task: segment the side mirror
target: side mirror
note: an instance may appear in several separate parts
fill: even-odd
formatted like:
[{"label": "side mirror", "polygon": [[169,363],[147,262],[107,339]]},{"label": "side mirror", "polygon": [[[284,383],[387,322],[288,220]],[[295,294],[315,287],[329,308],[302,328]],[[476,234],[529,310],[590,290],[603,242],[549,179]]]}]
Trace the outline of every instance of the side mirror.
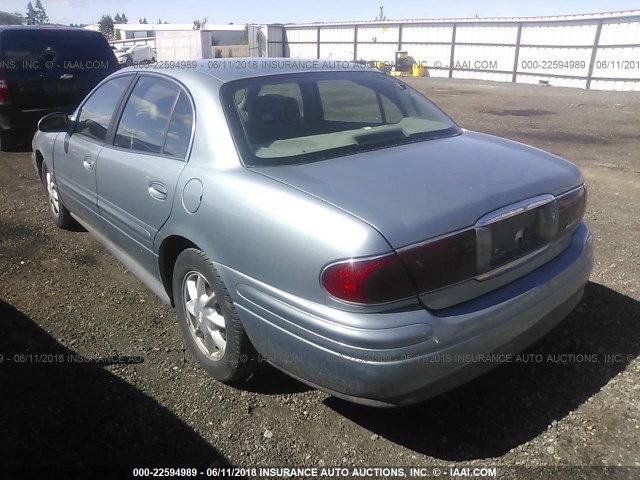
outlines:
[{"label": "side mirror", "polygon": [[69,122],[69,117],[66,113],[60,112],[52,113],[45,116],[39,121],[38,126],[38,130],[44,132],[65,132],[68,130]]}]

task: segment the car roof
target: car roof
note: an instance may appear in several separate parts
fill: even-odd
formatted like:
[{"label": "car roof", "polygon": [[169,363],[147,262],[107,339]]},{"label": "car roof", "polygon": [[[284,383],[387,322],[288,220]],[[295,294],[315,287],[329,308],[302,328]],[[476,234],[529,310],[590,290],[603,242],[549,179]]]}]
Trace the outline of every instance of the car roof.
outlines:
[{"label": "car roof", "polygon": [[162,62],[156,65],[145,65],[144,70],[137,67],[129,67],[119,71],[143,71],[158,72],[177,79],[182,79],[192,74],[201,74],[208,75],[223,84],[234,80],[280,74],[301,73],[306,73],[322,71],[358,71],[379,72],[379,70],[355,62],[320,59],[305,59],[274,57],[242,57],[238,58],[218,58],[206,60],[190,61],[172,61]]}]

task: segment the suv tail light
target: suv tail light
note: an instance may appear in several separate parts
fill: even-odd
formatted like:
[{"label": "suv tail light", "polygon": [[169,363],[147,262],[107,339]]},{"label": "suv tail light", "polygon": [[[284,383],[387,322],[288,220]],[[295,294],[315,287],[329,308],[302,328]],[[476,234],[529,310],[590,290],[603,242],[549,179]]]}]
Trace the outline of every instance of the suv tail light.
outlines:
[{"label": "suv tail light", "polygon": [[8,86],[5,77],[4,73],[4,69],[0,66],[0,103],[8,102],[9,101],[8,94]]},{"label": "suv tail light", "polygon": [[361,304],[381,304],[416,296],[416,291],[406,269],[396,254],[392,253],[385,255],[372,257],[354,258],[334,263],[325,267],[321,274],[321,284],[330,295],[345,302]]}]

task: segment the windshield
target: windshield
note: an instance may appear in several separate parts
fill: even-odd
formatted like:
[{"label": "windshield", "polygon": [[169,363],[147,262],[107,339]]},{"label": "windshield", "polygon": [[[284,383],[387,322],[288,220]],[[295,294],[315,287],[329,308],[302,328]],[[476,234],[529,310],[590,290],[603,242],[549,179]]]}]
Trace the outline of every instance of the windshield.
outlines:
[{"label": "windshield", "polygon": [[423,96],[397,79],[381,73],[345,71],[289,74],[259,77],[230,82],[223,87],[222,97],[228,119],[243,160],[247,166],[281,165],[316,161],[371,150],[460,134],[460,130],[450,118]]}]

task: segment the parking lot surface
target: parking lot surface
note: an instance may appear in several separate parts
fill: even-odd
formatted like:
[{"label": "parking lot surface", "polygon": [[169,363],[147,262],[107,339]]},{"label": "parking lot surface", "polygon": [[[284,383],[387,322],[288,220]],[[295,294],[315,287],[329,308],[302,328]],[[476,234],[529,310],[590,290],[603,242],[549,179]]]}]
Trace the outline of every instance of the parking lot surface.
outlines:
[{"label": "parking lot surface", "polygon": [[[561,324],[524,353],[523,361],[509,363],[451,392],[406,409],[378,410],[346,403],[303,385],[266,365],[250,379],[233,389],[208,378],[186,351],[173,310],[162,303],[86,232],[62,232],[49,221],[44,192],[31,165],[29,152],[0,153],[0,451],[0,465],[134,464],[270,466],[433,466],[640,465],[640,115],[640,94],[605,92],[468,81],[421,78],[408,80],[465,127],[527,143],[569,159],[580,167],[590,190],[586,218],[595,236],[596,264],[582,304]],[[621,469],[611,474],[626,478],[633,472]]]}]

